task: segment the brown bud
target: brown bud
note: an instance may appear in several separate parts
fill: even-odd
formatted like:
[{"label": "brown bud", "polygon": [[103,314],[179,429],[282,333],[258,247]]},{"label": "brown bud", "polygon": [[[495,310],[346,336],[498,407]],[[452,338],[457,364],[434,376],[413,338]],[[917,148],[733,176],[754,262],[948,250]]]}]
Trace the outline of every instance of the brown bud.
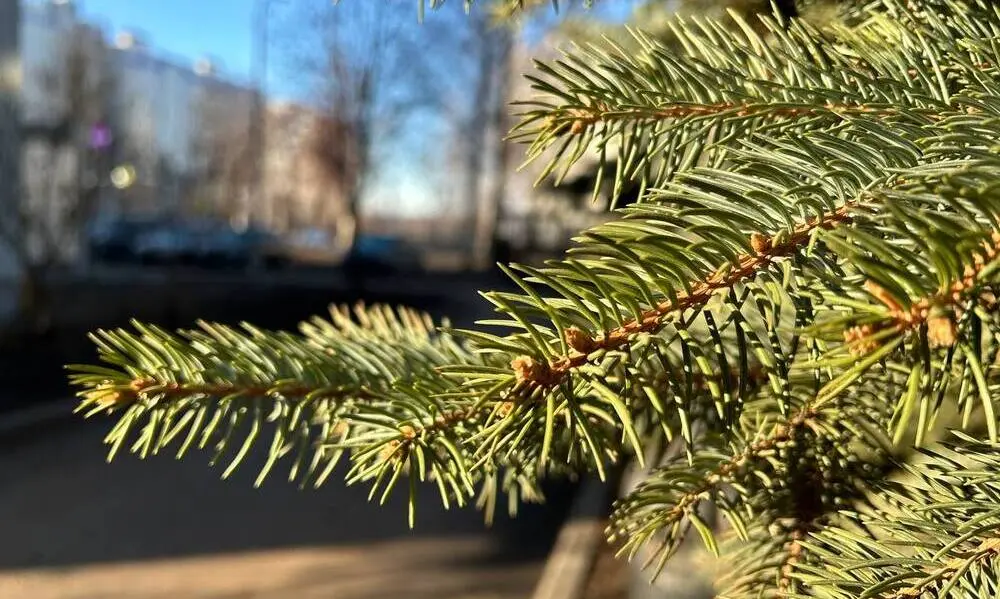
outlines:
[{"label": "brown bud", "polygon": [[334,426],[331,431],[331,435],[339,437],[342,436],[348,432],[349,426],[346,421],[340,419]]},{"label": "brown bud", "polygon": [[587,332],[575,327],[571,327],[565,330],[565,338],[568,345],[574,350],[582,354],[589,354],[597,348],[594,340]]},{"label": "brown bud", "polygon": [[871,339],[871,335],[875,332],[875,328],[869,324],[858,326],[854,326],[844,331],[844,337],[845,343],[852,346],[848,349],[852,355],[859,356],[865,355],[873,351],[879,347],[878,341]]},{"label": "brown bud", "polygon": [[551,373],[549,366],[547,364],[539,362],[528,356],[520,356],[511,361],[511,366],[519,382],[528,382],[544,384]]},{"label": "brown bud", "polygon": [[401,445],[400,440],[393,440],[385,446],[380,453],[380,457],[383,462],[398,459],[399,449]]},{"label": "brown bud", "polygon": [[581,119],[577,119],[572,121],[570,129],[571,134],[577,135],[583,133],[586,127],[585,122]]},{"label": "brown bud", "polygon": [[980,299],[981,304],[984,308],[988,310],[992,310],[996,309],[998,302],[996,295],[992,292],[986,291],[981,294]]},{"label": "brown bud", "polygon": [[129,388],[138,393],[143,391],[147,388],[155,384],[156,382],[155,380],[146,378],[142,378],[138,379],[135,379],[130,383]]},{"label": "brown bud", "polygon": [[927,322],[928,340],[932,347],[950,347],[954,345],[956,341],[957,329],[956,325],[952,318],[948,315],[932,316]]},{"label": "brown bud", "polygon": [[119,391],[107,386],[99,386],[87,392],[84,397],[85,400],[98,405],[104,409],[112,408],[127,403],[124,395]]},{"label": "brown bud", "polygon": [[899,304],[890,293],[872,280],[866,280],[863,287],[873,296],[887,307],[897,318],[903,311]]},{"label": "brown bud", "polygon": [[506,418],[515,409],[515,404],[510,401],[506,401],[499,404],[496,411],[497,415],[501,418]]},{"label": "brown bud", "polygon": [[755,253],[760,254],[764,253],[769,248],[770,244],[768,239],[765,235],[755,232],[750,235],[750,243],[751,247]]}]

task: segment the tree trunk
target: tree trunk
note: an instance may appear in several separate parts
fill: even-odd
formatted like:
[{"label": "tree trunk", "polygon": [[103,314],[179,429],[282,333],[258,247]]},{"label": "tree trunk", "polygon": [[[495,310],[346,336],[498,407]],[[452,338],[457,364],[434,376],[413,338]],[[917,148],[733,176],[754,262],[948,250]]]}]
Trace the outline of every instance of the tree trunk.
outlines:
[{"label": "tree trunk", "polygon": [[509,129],[509,112],[507,104],[507,96],[510,73],[509,66],[512,42],[510,30],[501,29],[494,32],[496,39],[493,49],[487,78],[491,81],[492,93],[487,94],[487,102],[491,102],[490,122],[485,131],[493,138],[494,158],[489,191],[482,196],[478,204],[474,237],[473,258],[475,266],[478,270],[487,270],[496,261],[497,231],[500,220],[501,211],[506,199],[506,180],[510,148],[508,143],[502,139]]},{"label": "tree trunk", "polygon": [[492,33],[484,22],[476,30],[479,54],[479,61],[476,86],[472,99],[472,114],[466,127],[465,144],[466,163],[465,168],[465,199],[474,211],[472,267],[481,268],[479,253],[483,231],[483,196],[481,186],[485,166],[484,162],[487,154],[484,150],[488,143],[488,121],[490,117],[490,101],[491,81],[495,62],[494,45],[492,41]]},{"label": "tree trunk", "polygon": [[52,331],[52,316],[51,295],[47,284],[45,275],[48,270],[44,267],[31,265],[25,266],[21,274],[21,280],[18,299],[19,311],[17,327],[27,334],[33,336],[44,335]]}]

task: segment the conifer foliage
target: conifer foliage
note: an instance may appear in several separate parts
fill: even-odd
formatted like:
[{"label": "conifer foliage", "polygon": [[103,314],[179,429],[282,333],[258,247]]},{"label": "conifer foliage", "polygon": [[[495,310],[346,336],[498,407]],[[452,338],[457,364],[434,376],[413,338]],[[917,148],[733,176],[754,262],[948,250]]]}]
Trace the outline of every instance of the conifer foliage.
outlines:
[{"label": "conifer foliage", "polygon": [[[608,537],[627,555],[652,546],[654,574],[692,533],[727,562],[719,597],[983,598],[1000,596],[1000,444],[997,415],[1000,339],[1000,13],[988,0],[879,0],[849,10],[825,30],[778,15],[734,28],[694,19],[673,22],[680,50],[636,34],[642,51],[618,49],[613,43],[571,48],[561,60],[539,65],[515,135],[555,179],[585,154],[598,152],[616,189],[635,181],[644,189],[639,202],[617,210],[612,221],[581,233],[564,257],[539,266],[504,267],[521,292],[485,292],[505,333],[454,329],[408,310],[336,308],[293,333],[203,324],[197,331],[170,332],[143,325],[94,334],[103,366],[73,366],[83,413],[107,415],[116,422],[106,442],[143,454],[204,448],[231,473],[254,442],[270,445],[265,474],[279,465],[299,484],[321,485],[339,461],[349,464],[346,482],[370,485],[373,499],[406,487],[420,484],[436,484],[445,505],[479,504],[489,516],[503,497],[511,508],[540,498],[540,479],[586,472],[604,473],[622,460],[638,460],[651,470],[649,478],[615,506]],[[698,516],[703,502],[713,503],[728,524],[720,530]]]}]

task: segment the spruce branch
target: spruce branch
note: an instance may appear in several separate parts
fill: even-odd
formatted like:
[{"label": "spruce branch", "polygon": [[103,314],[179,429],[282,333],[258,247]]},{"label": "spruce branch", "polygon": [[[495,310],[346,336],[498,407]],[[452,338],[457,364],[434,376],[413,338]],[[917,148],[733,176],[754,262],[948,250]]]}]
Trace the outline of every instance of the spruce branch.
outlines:
[{"label": "spruce branch", "polygon": [[[697,518],[695,512],[702,502],[713,501],[726,504],[727,509],[732,509],[725,497],[726,484],[734,482],[738,475],[745,475],[749,463],[774,450],[776,446],[791,440],[795,431],[816,417],[816,413],[808,404],[785,423],[776,424],[768,435],[754,440],[737,454],[720,460],[717,453],[699,453],[694,463],[678,463],[674,468],[676,477],[687,477],[691,470],[707,465],[706,471],[695,480],[688,480],[681,487],[671,488],[676,484],[667,477],[671,472],[671,465],[655,474],[653,479],[640,485],[631,496],[618,504],[611,518],[613,523],[608,529],[609,542],[624,542],[621,553],[627,553],[630,560],[653,536],[667,531],[657,550],[649,559],[659,558],[662,565],[679,546],[691,524],[691,518]],[[664,496],[665,505],[650,502],[645,496],[653,494],[663,495],[663,491],[674,492]]]},{"label": "spruce branch", "polygon": [[[215,445],[214,463],[235,443],[234,438],[245,428],[245,439],[223,475],[230,475],[269,422],[274,435],[269,458],[258,479],[258,485],[277,460],[295,450],[291,478],[303,472],[319,486],[347,448],[365,448],[354,456],[356,480],[367,480],[386,470],[366,468],[368,454],[383,455],[382,463],[393,462],[385,449],[394,443],[413,444],[417,428],[405,422],[429,418],[431,429],[450,427],[473,413],[466,406],[441,400],[455,385],[439,376],[436,367],[462,360],[472,367],[486,368],[446,334],[438,333],[427,317],[402,308],[395,313],[380,305],[370,309],[359,306],[351,313],[345,308],[332,308],[329,320],[315,318],[302,326],[303,335],[261,331],[247,325],[241,330],[203,322],[199,330],[172,333],[135,322],[136,333],[124,330],[100,331],[93,336],[108,367],[76,366],[71,381],[82,388],[80,409],[88,414],[123,412],[118,425],[109,436],[110,456],[139,428],[139,436],[132,448],[144,457],[156,453],[188,432],[177,453],[179,458],[195,443],[202,448]],[[452,500],[472,493],[468,474],[451,468]],[[401,441],[383,433],[385,421],[392,424]],[[432,446],[434,450],[453,451],[446,439]]]},{"label": "spruce branch", "polygon": [[1000,554],[1000,538],[989,538],[984,540],[968,556],[952,558],[947,562],[939,566],[933,567],[929,566],[924,569],[927,576],[908,587],[900,589],[888,595],[888,599],[910,599],[918,597],[927,592],[931,592],[942,583],[948,585],[959,576],[975,566],[980,566],[997,558]]},{"label": "spruce branch", "polygon": [[[656,200],[625,210],[625,218],[585,232],[567,258],[541,269],[517,265],[508,272],[525,294],[493,293],[484,294],[510,321],[490,320],[483,324],[512,326],[525,331],[502,338],[473,331],[463,331],[480,351],[506,357],[512,365],[508,375],[487,376],[470,385],[486,395],[480,399],[524,405],[513,422],[504,421],[483,431],[491,443],[480,448],[485,454],[523,450],[527,437],[499,435],[523,427],[544,414],[546,436],[552,436],[558,414],[593,408],[623,390],[619,382],[628,372],[628,364],[655,347],[665,372],[683,372],[676,382],[683,396],[694,398],[694,378],[706,376],[716,412],[731,422],[750,387],[748,374],[766,363],[773,384],[784,385],[791,371],[786,364],[796,356],[797,337],[780,316],[785,303],[804,319],[811,301],[806,272],[837,272],[842,268],[823,252],[808,252],[820,233],[850,223],[849,212],[862,203],[870,203],[875,190],[900,185],[897,175],[884,176],[885,165],[911,166],[921,156],[903,143],[898,151],[886,152],[883,140],[893,135],[879,124],[867,123],[845,133],[878,130],[886,137],[867,139],[872,144],[870,158],[843,165],[838,172],[817,180],[810,158],[827,153],[834,160],[842,155],[841,143],[820,136],[804,156],[804,145],[793,144],[761,152],[746,148],[735,170],[697,169],[665,187]],[[640,397],[611,401],[611,419],[622,426],[636,446],[632,417],[655,399]],[[698,409],[693,401],[676,401],[682,419]],[[589,442],[591,463],[599,469],[605,456]],[[531,285],[541,283],[558,296],[544,298]],[[776,273],[783,272],[779,292],[771,281]],[[719,221],[709,226],[706,216]],[[515,270],[530,276],[523,280]]]},{"label": "spruce branch", "polygon": [[[601,154],[599,180],[611,154],[617,154],[613,196],[628,182],[640,183],[639,202],[613,211],[610,222],[582,231],[564,257],[539,266],[513,265],[504,269],[520,291],[483,293],[498,315],[482,323],[502,332],[440,330],[424,316],[375,307],[312,320],[295,334],[208,325],[175,334],[144,326],[95,334],[105,366],[76,368],[82,410],[118,417],[108,442],[148,455],[177,441],[237,450],[227,475],[266,431],[274,433],[263,474],[282,456],[298,454],[291,468],[320,484],[343,456],[348,460],[347,482],[365,482],[384,500],[400,479],[437,484],[444,505],[475,501],[491,515],[502,492],[512,502],[538,500],[542,478],[606,469],[630,458],[655,464],[648,480],[617,504],[608,533],[631,556],[648,546],[657,571],[692,529],[725,559],[724,597],[957,597],[976,599],[998,593],[997,385],[1000,380],[1000,190],[995,181],[1000,168],[1000,12],[986,0],[880,0],[848,13],[846,24],[821,31],[793,19],[764,19],[764,33],[737,19],[735,30],[699,18],[674,22],[677,51],[637,33],[639,51],[625,51],[611,43],[570,49],[563,60],[541,65],[532,83],[544,96],[531,103],[514,136],[529,141],[528,158],[543,161],[543,176],[568,168],[589,153]],[[698,510],[711,502],[731,524],[723,544]]]},{"label": "spruce branch", "polygon": [[995,571],[1000,545],[997,540],[998,521],[996,512],[997,486],[995,446],[957,432],[949,441],[928,447],[917,459],[905,465],[900,475],[874,484],[872,495],[873,509],[846,514],[836,524],[812,535],[805,545],[823,559],[818,563],[801,568],[795,576],[811,589],[814,596],[827,598],[874,597],[900,599],[912,597],[940,597],[971,598],[994,595],[1000,587]]},{"label": "spruce branch", "polygon": [[[936,81],[901,75],[895,67],[903,57],[910,58],[916,43],[911,32],[890,30],[887,22],[869,23],[854,30],[841,30],[838,37],[830,37],[794,20],[788,31],[776,19],[762,19],[770,36],[767,41],[738,17],[739,28],[734,32],[717,23],[678,19],[671,25],[683,50],[670,49],[640,33],[634,33],[641,51],[630,51],[614,45],[575,47],[559,61],[537,65],[541,75],[529,77],[543,99],[523,103],[527,110],[512,137],[530,142],[527,161],[545,161],[538,180],[557,172],[557,184],[575,162],[588,155],[600,156],[599,178],[608,174],[605,168],[609,152],[617,154],[613,199],[628,181],[639,182],[642,189],[656,188],[697,164],[721,166],[732,148],[747,136],[764,131],[775,134],[830,130],[859,117],[880,118],[897,124],[924,124],[981,108],[978,100],[942,91]],[[873,37],[882,42],[886,52],[898,54],[885,57],[886,64],[857,66],[853,44],[871,44]],[[950,79],[968,76],[972,66],[964,64]],[[836,42],[847,51],[836,52],[828,49]],[[946,42],[934,46],[948,48]]]},{"label": "spruce branch", "polygon": [[790,234],[785,230],[771,237],[757,232],[750,234],[749,243],[753,252],[740,255],[736,261],[736,266],[725,264],[705,279],[687,284],[689,291],[678,293],[676,299],[662,301],[653,308],[611,330],[603,331],[595,340],[579,329],[567,329],[567,341],[574,351],[546,364],[537,362],[526,356],[518,357],[512,364],[519,380],[528,383],[528,389],[557,386],[569,372],[587,362],[590,355],[596,352],[614,350],[630,342],[637,334],[658,332],[668,317],[675,313],[703,306],[719,291],[731,288],[740,283],[753,278],[779,258],[789,255],[804,248],[818,231],[831,228],[850,221],[850,210],[857,202],[850,202],[820,217],[813,219],[794,228]]},{"label": "spruce branch", "polygon": [[[654,543],[645,567],[657,562],[654,572],[658,572],[678,548],[692,525],[697,528],[707,549],[719,555],[718,542],[696,513],[700,505],[708,501],[725,514],[735,534],[744,543],[752,542],[749,530],[754,522],[778,526],[791,534],[783,544],[787,559],[774,569],[778,575],[765,582],[754,577],[741,579],[740,586],[757,579],[756,585],[788,585],[788,572],[802,555],[801,541],[807,531],[819,528],[820,523],[849,502],[851,494],[859,496],[867,480],[877,480],[881,471],[876,461],[890,452],[889,440],[879,434],[879,414],[885,415],[885,409],[871,406],[864,412],[843,406],[816,408],[813,401],[805,401],[791,416],[774,415],[759,422],[760,412],[749,410],[742,424],[743,433],[727,442],[711,433],[698,441],[693,460],[685,461],[678,456],[617,504],[608,529],[609,541],[623,544],[620,553],[632,558],[645,546]],[[835,456],[842,456],[840,477],[818,467],[818,463],[841,459]],[[844,446],[868,447],[872,455],[859,462]],[[830,491],[845,482],[855,490],[849,493]],[[737,449],[730,456],[723,453],[726,445]],[[830,448],[826,454],[816,446]],[[855,478],[843,476],[849,471]],[[737,567],[734,576],[741,577]]]}]

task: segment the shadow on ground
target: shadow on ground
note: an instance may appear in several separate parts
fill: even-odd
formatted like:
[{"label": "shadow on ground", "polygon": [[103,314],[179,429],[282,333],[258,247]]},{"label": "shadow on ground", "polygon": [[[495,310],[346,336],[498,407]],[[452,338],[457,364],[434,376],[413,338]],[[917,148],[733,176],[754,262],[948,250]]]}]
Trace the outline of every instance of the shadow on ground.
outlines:
[{"label": "shadow on ground", "polygon": [[[190,453],[182,462],[161,454],[144,461],[126,454],[107,465],[101,439],[109,422],[88,421],[4,445],[0,460],[0,596],[68,599],[186,597],[302,597],[319,588],[327,588],[326,598],[394,596],[397,592],[413,597],[525,596],[531,589],[570,505],[571,485],[552,485],[548,503],[524,507],[516,520],[501,514],[491,529],[484,526],[481,514],[473,508],[444,510],[434,485],[420,486],[415,530],[406,526],[405,481],[383,507],[367,501],[367,488],[345,487],[337,473],[319,490],[302,491],[285,481],[279,464],[261,489],[253,489],[253,479],[265,456],[262,444],[228,481],[219,480],[221,469],[207,466],[208,453]],[[471,595],[466,592],[496,590],[501,583],[517,587],[513,595]],[[142,588],[112,593],[127,581]],[[203,576],[217,577],[208,582],[196,583]]]},{"label": "shadow on ground", "polygon": [[172,279],[117,274],[100,279],[70,278],[52,283],[53,304],[58,306],[58,325],[44,334],[0,336],[0,412],[68,396],[71,392],[66,383],[65,363],[93,363],[96,353],[86,334],[97,328],[128,327],[132,318],[171,329],[194,327],[198,319],[235,325],[245,321],[266,329],[294,330],[300,322],[314,315],[327,316],[330,304],[380,303],[396,306],[404,305],[427,312],[436,318],[449,317],[455,325],[467,326],[490,313],[490,305],[476,294],[478,290],[512,285],[494,273],[470,275],[420,275],[371,278],[359,288],[347,286],[333,273],[319,271],[268,279],[199,273],[174,274]]},{"label": "shadow on ground", "polygon": [[[528,597],[573,498],[571,484],[553,484],[545,505],[524,506],[515,520],[501,513],[491,529],[474,507],[444,511],[435,484],[422,485],[418,494],[416,528],[407,529],[405,481],[383,506],[367,501],[367,487],[346,487],[335,473],[320,490],[301,491],[286,481],[280,462],[262,488],[253,489],[253,480],[265,456],[265,442],[258,446],[230,480],[220,481],[222,467],[209,468],[207,452],[192,452],[180,462],[165,454],[143,461],[125,453],[108,465],[101,440],[113,423],[109,420],[69,421],[0,440],[0,597],[15,599],[198,599],[284,599],[310,597],[346,599],[405,596],[409,599],[472,599]],[[270,328],[285,328],[337,300],[320,291],[300,292],[294,294],[278,291],[239,298],[204,317],[231,322],[246,319]],[[416,307],[456,315],[462,325],[483,314],[442,296],[435,304]]]}]

